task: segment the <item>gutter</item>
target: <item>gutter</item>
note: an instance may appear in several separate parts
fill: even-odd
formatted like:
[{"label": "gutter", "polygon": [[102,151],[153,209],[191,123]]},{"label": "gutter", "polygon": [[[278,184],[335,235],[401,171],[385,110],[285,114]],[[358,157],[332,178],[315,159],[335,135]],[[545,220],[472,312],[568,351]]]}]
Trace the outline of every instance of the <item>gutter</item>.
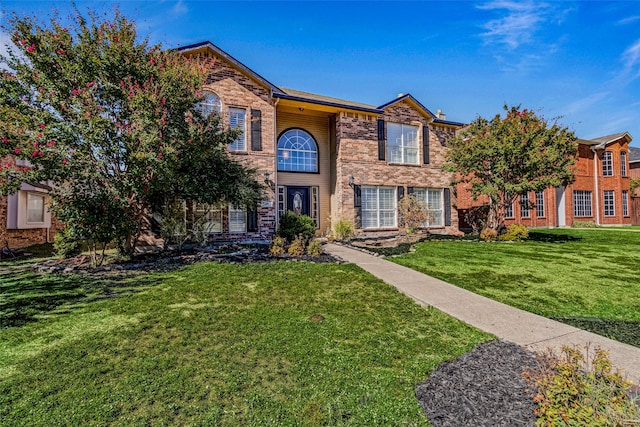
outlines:
[{"label": "gutter", "polygon": [[334,102],[317,100],[286,94],[274,93],[274,97],[278,99],[282,99],[308,103],[312,104],[323,105],[338,108],[365,112],[375,114],[383,114],[383,110],[374,108],[369,108],[358,106],[338,103]]}]

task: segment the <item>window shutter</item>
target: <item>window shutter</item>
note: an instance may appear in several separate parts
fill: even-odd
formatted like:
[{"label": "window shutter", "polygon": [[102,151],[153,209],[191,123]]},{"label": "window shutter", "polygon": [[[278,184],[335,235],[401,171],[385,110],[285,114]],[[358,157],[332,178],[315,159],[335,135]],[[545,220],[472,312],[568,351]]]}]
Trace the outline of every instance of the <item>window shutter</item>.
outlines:
[{"label": "window shutter", "polygon": [[424,164],[428,164],[430,163],[429,150],[429,129],[428,125],[423,125],[423,162]]},{"label": "window shutter", "polygon": [[451,202],[450,189],[445,187],[444,192],[444,218],[445,226],[450,226],[451,224]]},{"label": "window shutter", "polygon": [[355,223],[355,227],[357,228],[361,228],[361,186],[359,185],[354,185],[354,199],[355,217],[354,221]]},{"label": "window shutter", "polygon": [[258,231],[258,215],[257,210],[248,210],[247,213],[247,231],[250,232],[254,232]]},{"label": "window shutter", "polygon": [[377,122],[378,142],[378,160],[385,160],[386,148],[385,121],[379,118]]},{"label": "window shutter", "polygon": [[414,192],[414,187],[407,187],[407,193],[409,194],[413,194]]},{"label": "window shutter", "polygon": [[251,112],[251,149],[254,151],[262,151],[261,130],[261,111],[252,109]]},{"label": "window shutter", "polygon": [[397,189],[397,200],[400,201],[404,196],[404,187],[402,186],[398,186]]}]

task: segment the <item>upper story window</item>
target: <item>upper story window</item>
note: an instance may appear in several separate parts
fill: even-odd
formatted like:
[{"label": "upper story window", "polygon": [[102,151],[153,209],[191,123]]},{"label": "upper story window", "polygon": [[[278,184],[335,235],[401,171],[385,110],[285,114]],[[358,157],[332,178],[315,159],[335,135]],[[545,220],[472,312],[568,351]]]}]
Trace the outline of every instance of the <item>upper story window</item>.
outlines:
[{"label": "upper story window", "polygon": [[612,153],[609,151],[604,151],[602,157],[602,166],[603,176],[613,176],[613,174]]},{"label": "upper story window", "polygon": [[246,120],[246,112],[244,109],[236,108],[229,108],[229,125],[231,129],[238,129],[242,132],[238,136],[234,142],[229,145],[229,150],[236,151],[247,151],[246,134],[246,128],[245,124]]},{"label": "upper story window", "polygon": [[290,129],[281,134],[278,140],[278,171],[308,172],[312,173],[318,172],[318,151],[316,142],[310,134],[301,129]]},{"label": "upper story window", "polygon": [[201,114],[205,117],[207,117],[213,113],[219,114],[222,109],[222,104],[220,99],[215,93],[211,92],[205,92],[203,100],[198,103],[196,107]]},{"label": "upper story window", "polygon": [[388,161],[391,163],[418,164],[419,160],[418,135],[418,126],[393,123],[387,123],[387,130]]},{"label": "upper story window", "polygon": [[621,176],[625,177],[626,175],[627,177],[627,153],[623,151],[623,152],[620,153],[620,160]]}]

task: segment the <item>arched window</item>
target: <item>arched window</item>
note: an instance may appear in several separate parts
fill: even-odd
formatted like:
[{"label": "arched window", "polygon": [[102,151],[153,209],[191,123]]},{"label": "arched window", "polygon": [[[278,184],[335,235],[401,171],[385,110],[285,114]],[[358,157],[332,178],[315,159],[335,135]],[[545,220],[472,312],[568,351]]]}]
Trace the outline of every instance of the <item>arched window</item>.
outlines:
[{"label": "arched window", "polygon": [[219,114],[222,108],[222,104],[220,99],[215,93],[211,92],[204,92],[204,96],[203,100],[198,103],[196,108],[198,109],[203,116],[207,117],[214,112]]},{"label": "arched window", "polygon": [[311,135],[302,129],[289,129],[280,135],[278,142],[278,171],[318,172],[317,144]]}]

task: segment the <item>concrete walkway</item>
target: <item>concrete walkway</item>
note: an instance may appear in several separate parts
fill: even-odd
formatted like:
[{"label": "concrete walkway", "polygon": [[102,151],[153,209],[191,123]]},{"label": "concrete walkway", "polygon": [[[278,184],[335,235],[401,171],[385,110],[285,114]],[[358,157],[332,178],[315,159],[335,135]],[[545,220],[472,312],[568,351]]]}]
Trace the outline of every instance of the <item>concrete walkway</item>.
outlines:
[{"label": "concrete walkway", "polygon": [[326,252],[343,260],[355,264],[409,296],[424,306],[432,306],[475,327],[504,339],[526,347],[533,351],[542,351],[550,347],[558,353],[563,345],[579,344],[581,346],[588,344],[594,349],[600,347],[610,352],[610,358],[614,366],[636,385],[640,385],[640,348],[625,344],[500,303],[405,267],[355,249],[335,244],[328,244],[324,246]]}]

